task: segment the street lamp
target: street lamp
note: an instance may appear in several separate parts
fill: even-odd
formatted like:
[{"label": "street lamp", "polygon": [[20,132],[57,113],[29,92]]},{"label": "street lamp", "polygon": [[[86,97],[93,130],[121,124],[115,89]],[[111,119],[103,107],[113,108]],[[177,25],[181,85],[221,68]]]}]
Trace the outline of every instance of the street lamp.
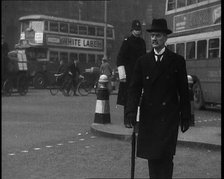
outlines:
[{"label": "street lamp", "polygon": [[105,0],[104,3],[104,20],[105,24],[104,31],[104,57],[103,58],[107,59],[107,0]]}]

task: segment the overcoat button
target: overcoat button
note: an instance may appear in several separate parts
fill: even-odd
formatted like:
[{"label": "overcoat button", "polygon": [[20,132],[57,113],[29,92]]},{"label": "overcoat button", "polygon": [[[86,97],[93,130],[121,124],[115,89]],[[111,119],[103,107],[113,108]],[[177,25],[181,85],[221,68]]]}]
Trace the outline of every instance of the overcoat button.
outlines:
[{"label": "overcoat button", "polygon": [[162,105],[165,106],[166,104],[166,102],[163,102]]},{"label": "overcoat button", "polygon": [[147,76],[146,78],[148,81],[149,77],[149,76]]}]

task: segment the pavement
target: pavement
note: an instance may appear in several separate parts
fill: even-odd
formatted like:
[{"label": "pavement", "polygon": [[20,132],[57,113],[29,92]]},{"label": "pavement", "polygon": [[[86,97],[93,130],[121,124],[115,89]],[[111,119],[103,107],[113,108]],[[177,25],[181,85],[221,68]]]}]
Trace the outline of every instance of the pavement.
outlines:
[{"label": "pavement", "polygon": [[[178,140],[178,144],[183,145],[194,147],[194,146],[203,147],[214,149],[221,149],[221,126],[217,127],[203,126],[199,126],[195,125],[190,127],[189,130],[184,133],[183,133],[179,130]],[[112,122],[108,124],[92,123],[91,126],[91,131],[97,135],[101,135],[101,136],[114,138],[122,140],[131,140],[131,137],[133,129],[131,129],[125,128],[120,119],[120,124],[117,119],[113,119],[113,115],[111,113],[111,120]],[[115,92],[112,94],[116,94],[116,90]],[[116,121],[115,123],[112,121]]]}]

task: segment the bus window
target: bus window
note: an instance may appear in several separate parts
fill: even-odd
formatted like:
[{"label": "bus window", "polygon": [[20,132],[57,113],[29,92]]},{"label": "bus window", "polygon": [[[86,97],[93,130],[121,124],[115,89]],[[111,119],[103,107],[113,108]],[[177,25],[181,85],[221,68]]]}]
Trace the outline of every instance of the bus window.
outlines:
[{"label": "bus window", "polygon": [[175,9],[176,4],[176,0],[168,0],[167,12],[168,11]]},{"label": "bus window", "polygon": [[58,63],[58,52],[54,51],[50,51],[50,61],[57,63]]},{"label": "bus window", "polygon": [[218,38],[216,39],[210,39],[209,41],[209,45],[208,54],[209,58],[214,58],[219,57],[219,39]]},{"label": "bus window", "polygon": [[68,33],[68,24],[66,23],[60,23],[60,32]]},{"label": "bus window", "polygon": [[113,38],[111,37],[113,37],[113,33],[111,28],[107,28],[107,37]]},{"label": "bus window", "polygon": [[194,59],[195,57],[195,42],[187,42],[186,45],[186,57],[187,61],[189,59]]},{"label": "bus window", "polygon": [[90,65],[95,64],[95,55],[93,54],[88,54],[88,63],[92,64]]},{"label": "bus window", "polygon": [[70,53],[70,61],[73,60],[74,62],[75,59],[78,60],[78,54],[76,53]]},{"label": "bus window", "polygon": [[74,24],[70,24],[70,31],[69,32],[74,34],[78,34],[78,26]]},{"label": "bus window", "polygon": [[58,32],[58,23],[56,22],[50,22],[50,31]]},{"label": "bus window", "polygon": [[89,26],[88,29],[88,35],[96,36],[94,35],[96,35],[96,31],[94,26]]},{"label": "bus window", "polygon": [[68,53],[66,52],[60,52],[60,60],[62,60],[66,63],[68,63]]},{"label": "bus window", "polygon": [[175,52],[174,46],[175,48],[174,44],[169,44],[171,45],[167,45],[167,48],[172,51]]},{"label": "bus window", "polygon": [[44,22],[42,21],[32,21],[31,24],[31,29],[32,29],[37,32],[43,32],[44,28]]},{"label": "bus window", "polygon": [[102,27],[97,27],[97,36],[104,36],[104,28]]},{"label": "bus window", "polygon": [[79,56],[79,62],[82,63],[86,63],[87,59],[87,55],[82,53],[80,53]]},{"label": "bus window", "polygon": [[198,3],[197,2],[197,0],[187,0],[187,5],[190,5]]},{"label": "bus window", "polygon": [[205,40],[201,40],[197,42],[197,59],[207,58],[206,57],[207,45],[207,41]]},{"label": "bus window", "polygon": [[185,51],[185,44],[184,43],[180,43],[176,45],[176,53],[184,57]]},{"label": "bus window", "polygon": [[41,49],[38,48],[35,50],[36,54],[36,58],[39,59],[47,59],[47,54],[46,49],[40,48]]},{"label": "bus window", "polygon": [[47,31],[48,31],[48,21],[45,21],[44,24],[44,30]]},{"label": "bus window", "polygon": [[22,22],[21,24],[22,28],[22,32],[25,32],[28,27],[29,29],[29,21],[25,22]]},{"label": "bus window", "polygon": [[177,3],[177,8],[180,8],[186,6],[186,4],[185,0],[178,0]]},{"label": "bus window", "polygon": [[79,29],[79,34],[83,35],[87,35],[87,26],[81,26],[80,24]]}]

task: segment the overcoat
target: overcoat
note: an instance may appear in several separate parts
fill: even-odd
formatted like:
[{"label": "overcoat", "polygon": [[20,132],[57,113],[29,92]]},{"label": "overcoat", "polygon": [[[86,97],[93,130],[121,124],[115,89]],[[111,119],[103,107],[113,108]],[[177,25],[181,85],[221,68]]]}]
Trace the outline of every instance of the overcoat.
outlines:
[{"label": "overcoat", "polygon": [[136,37],[133,35],[130,36],[124,39],[124,41],[123,41],[117,57],[117,66],[124,66],[126,75],[126,82],[121,82],[119,85],[118,95],[117,100],[117,104],[122,105],[126,105],[127,97],[127,88],[130,82],[130,80],[132,77],[134,66],[138,58],[143,55],[146,54],[146,48],[145,41],[140,37]]},{"label": "overcoat", "polygon": [[142,92],[142,98],[140,106],[140,112],[139,131],[137,143],[137,156],[142,158],[151,159],[157,159],[166,156],[175,155],[178,132],[178,128],[180,120],[190,120],[190,106],[188,86],[186,67],[185,61],[183,57],[172,52],[166,48],[162,60],[159,65],[156,64],[153,50],[145,55],[139,58],[136,64],[132,81],[130,84],[128,92],[127,113],[137,114],[137,108],[141,94]]}]

